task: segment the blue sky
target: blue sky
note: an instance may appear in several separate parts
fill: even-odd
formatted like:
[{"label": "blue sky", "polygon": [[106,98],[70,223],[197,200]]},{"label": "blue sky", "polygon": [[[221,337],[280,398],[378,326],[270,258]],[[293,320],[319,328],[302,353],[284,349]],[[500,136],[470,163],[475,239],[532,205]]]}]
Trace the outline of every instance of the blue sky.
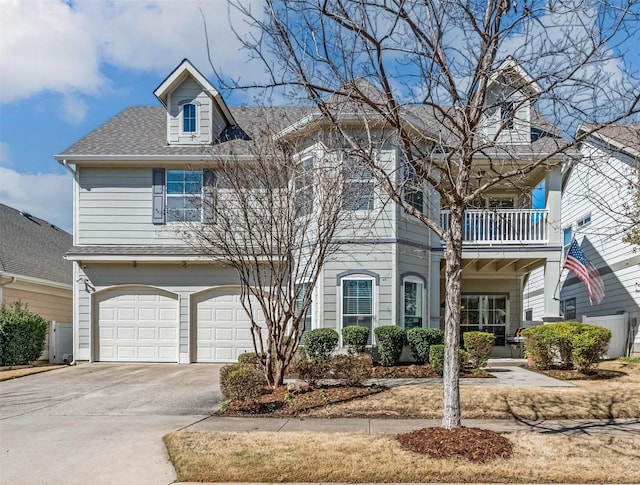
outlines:
[{"label": "blue sky", "polygon": [[[136,105],[160,105],[152,93],[161,81],[186,57],[206,75],[211,77],[207,53],[202,16],[206,17],[212,60],[230,77],[243,80],[260,78],[264,68],[250,63],[230,29],[227,0],[0,0],[0,202],[42,218],[68,231],[72,229],[72,191],[71,176],[53,157],[126,107]],[[246,5],[253,3],[253,12],[259,12],[261,0],[242,0]],[[244,23],[234,18],[233,26],[243,34]],[[640,56],[638,49],[632,45],[631,53],[636,62]],[[251,100],[238,97],[229,101],[232,105]]]},{"label": "blue sky", "polygon": [[188,58],[206,75],[211,75],[207,55],[201,10],[205,16],[210,34],[212,57],[218,66],[238,76],[249,72],[250,67],[230,30],[226,0],[113,0],[108,2],[93,0],[0,0],[0,157],[0,202],[42,218],[68,231],[72,230],[72,176],[53,157],[126,107],[136,105],[160,105],[152,92],[183,58]]}]

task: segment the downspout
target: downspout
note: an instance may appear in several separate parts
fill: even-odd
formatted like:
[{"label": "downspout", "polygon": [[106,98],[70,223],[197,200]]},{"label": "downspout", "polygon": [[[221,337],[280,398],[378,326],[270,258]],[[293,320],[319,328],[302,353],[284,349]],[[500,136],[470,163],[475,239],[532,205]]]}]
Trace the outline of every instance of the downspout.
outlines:
[{"label": "downspout", "polygon": [[59,163],[62,165],[75,177],[76,173],[76,171],[71,167],[66,159],[62,159],[64,160],[59,160]]}]

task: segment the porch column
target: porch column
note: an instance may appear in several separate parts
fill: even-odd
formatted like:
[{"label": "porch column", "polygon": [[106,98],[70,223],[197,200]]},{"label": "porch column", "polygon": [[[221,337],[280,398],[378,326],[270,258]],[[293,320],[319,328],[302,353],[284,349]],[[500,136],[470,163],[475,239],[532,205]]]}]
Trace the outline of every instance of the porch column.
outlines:
[{"label": "porch column", "polygon": [[561,216],[561,201],[562,175],[558,168],[553,170],[548,170],[545,175],[545,207],[548,211],[547,227],[548,243],[550,247],[560,247],[561,251],[562,239]]},{"label": "porch column", "polygon": [[543,321],[548,322],[560,321],[560,303],[558,298],[559,292],[558,286],[560,274],[560,270],[561,262],[559,258],[548,258],[545,265],[544,274],[544,310]]}]

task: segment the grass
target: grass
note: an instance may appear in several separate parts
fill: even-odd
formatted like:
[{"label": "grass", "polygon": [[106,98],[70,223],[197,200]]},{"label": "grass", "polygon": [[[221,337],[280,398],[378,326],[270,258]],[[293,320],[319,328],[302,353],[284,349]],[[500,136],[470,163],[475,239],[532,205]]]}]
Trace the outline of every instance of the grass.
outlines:
[{"label": "grass", "polygon": [[[540,419],[603,419],[640,417],[640,364],[623,360],[601,362],[600,368],[610,371],[619,377],[602,380],[571,380],[574,387],[566,388],[467,386],[460,387],[462,417],[468,419],[507,419],[515,417],[529,420]],[[384,392],[355,401],[336,404],[306,412],[304,416],[333,418],[344,417],[372,417],[440,419],[442,415],[442,385],[412,385],[392,388]]]},{"label": "grass", "polygon": [[180,481],[245,482],[443,482],[576,483],[640,483],[640,436],[622,437],[547,435],[528,432],[521,432],[504,435],[514,443],[514,453],[510,459],[501,459],[479,464],[460,459],[435,459],[402,449],[393,436],[338,433],[331,434],[329,440],[326,433],[270,433],[186,432],[169,433],[164,440]]},{"label": "grass", "polygon": [[61,368],[68,366],[62,365],[50,364],[36,364],[32,367],[28,367],[16,369],[12,369],[0,371],[0,382],[26,376],[33,374],[44,372]]}]

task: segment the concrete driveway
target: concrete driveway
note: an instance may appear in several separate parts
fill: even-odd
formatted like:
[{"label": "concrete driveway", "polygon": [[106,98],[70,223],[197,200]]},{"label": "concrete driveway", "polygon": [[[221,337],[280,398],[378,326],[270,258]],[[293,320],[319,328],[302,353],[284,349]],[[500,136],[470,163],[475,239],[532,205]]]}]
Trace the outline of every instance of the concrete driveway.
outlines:
[{"label": "concrete driveway", "polygon": [[114,364],[96,363],[64,368],[0,383],[0,484],[74,484],[109,485],[114,484],[165,485],[175,481],[175,475],[161,438],[167,432],[188,426],[206,417],[218,407],[221,401],[218,377],[220,366],[211,364]]}]

